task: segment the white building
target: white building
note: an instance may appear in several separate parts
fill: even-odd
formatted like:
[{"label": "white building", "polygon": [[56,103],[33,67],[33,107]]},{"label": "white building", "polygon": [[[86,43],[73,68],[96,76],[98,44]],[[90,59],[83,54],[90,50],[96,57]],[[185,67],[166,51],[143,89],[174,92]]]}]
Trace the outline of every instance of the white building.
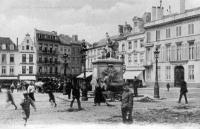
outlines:
[{"label": "white building", "polygon": [[21,44],[20,44],[18,48],[19,50],[19,58],[18,58],[20,62],[19,65],[19,69],[18,73],[19,75],[19,79],[20,81],[25,80],[36,80],[37,67],[36,60],[37,60],[36,55],[37,55],[36,52],[36,48],[34,43],[31,38],[29,34],[26,34],[25,38],[24,39]]},{"label": "white building", "polygon": [[159,54],[158,73],[159,86],[166,86],[166,83],[169,83],[174,86],[179,86],[181,80],[185,80],[188,84],[188,87],[193,86],[199,86],[200,82],[200,50],[200,8],[191,9],[189,10],[185,10],[185,5],[184,0],[180,0],[180,13],[166,15],[164,16],[162,7],[152,7],[152,21],[145,24],[146,34],[146,44],[145,42],[146,50],[146,60],[145,64],[146,68],[146,78],[148,85],[154,85],[155,79],[155,65],[154,52],[156,47],[158,47],[160,52]]}]

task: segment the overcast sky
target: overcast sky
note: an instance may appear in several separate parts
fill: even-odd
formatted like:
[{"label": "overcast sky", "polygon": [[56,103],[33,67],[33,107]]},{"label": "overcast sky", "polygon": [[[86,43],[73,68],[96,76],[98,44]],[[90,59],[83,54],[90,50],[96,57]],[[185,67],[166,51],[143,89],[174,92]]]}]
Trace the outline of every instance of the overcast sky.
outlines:
[{"label": "overcast sky", "polygon": [[[70,35],[77,34],[80,40],[85,39],[92,43],[101,39],[105,37],[105,33],[108,32],[110,36],[117,34],[119,24],[124,24],[126,20],[130,24],[132,24],[131,19],[135,16],[141,17],[146,10],[146,12],[151,11],[152,5],[159,5],[159,0],[0,0],[0,37],[10,37],[15,43],[18,36],[20,44],[21,43],[26,33],[30,33],[33,39],[34,28],[50,31],[56,31],[60,34],[61,33]],[[163,0],[163,4],[165,8],[165,13],[170,4],[172,12],[179,12],[179,0]],[[200,6],[200,0],[186,0],[186,7],[187,9],[196,7]]]}]

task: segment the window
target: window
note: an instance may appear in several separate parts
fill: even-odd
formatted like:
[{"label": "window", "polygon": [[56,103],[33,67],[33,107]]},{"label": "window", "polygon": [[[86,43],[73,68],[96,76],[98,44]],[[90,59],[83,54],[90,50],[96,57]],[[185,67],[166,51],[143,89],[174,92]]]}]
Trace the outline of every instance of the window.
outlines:
[{"label": "window", "polygon": [[137,63],[138,61],[137,54],[134,54],[134,63]]},{"label": "window", "polygon": [[134,50],[137,49],[137,40],[135,40],[134,43]]},{"label": "window", "polygon": [[26,63],[26,54],[22,54],[22,62],[25,63]]},{"label": "window", "polygon": [[39,46],[39,50],[42,51],[42,44],[40,42]]},{"label": "window", "polygon": [[29,74],[33,74],[33,66],[29,66]]},{"label": "window", "polygon": [[170,38],[171,36],[170,28],[167,28],[166,31],[166,38]]},{"label": "window", "polygon": [[129,54],[128,57],[128,62],[130,65],[132,61],[131,57],[131,54]]},{"label": "window", "polygon": [[24,46],[22,46],[22,50],[24,50]]},{"label": "window", "polygon": [[13,75],[14,73],[14,66],[10,66],[10,75]]},{"label": "window", "polygon": [[188,68],[188,79],[190,80],[194,80],[194,65],[189,65]]},{"label": "window", "polygon": [[63,51],[63,48],[61,46],[60,51]]},{"label": "window", "polygon": [[192,60],[194,59],[194,53],[195,55],[194,50],[194,41],[190,41],[189,44],[189,59]]},{"label": "window", "polygon": [[142,38],[140,41],[140,46],[141,48],[145,46],[143,44],[144,40]]},{"label": "window", "polygon": [[126,45],[122,44],[122,51],[125,51],[125,46]]},{"label": "window", "polygon": [[57,63],[57,58],[55,58],[55,63]]},{"label": "window", "polygon": [[33,47],[31,47],[31,50],[33,50]]},{"label": "window", "polygon": [[181,26],[177,26],[176,29],[176,36],[178,36],[176,37],[181,36]]},{"label": "window", "polygon": [[157,68],[158,76],[158,80],[161,80],[161,67],[159,65]]},{"label": "window", "polygon": [[137,24],[139,23],[135,22],[134,23],[134,27],[137,27]]},{"label": "window", "polygon": [[177,60],[180,61],[181,59],[181,44],[177,44]]},{"label": "window", "polygon": [[29,63],[33,63],[33,55],[31,54],[29,54]]},{"label": "window", "polygon": [[26,66],[22,66],[22,74],[26,74]]},{"label": "window", "polygon": [[166,74],[165,72],[166,76],[166,80],[170,80],[171,78],[171,66],[166,66],[166,72],[165,70]]},{"label": "window", "polygon": [[159,41],[160,39],[160,30],[156,30],[156,41]]},{"label": "window", "polygon": [[147,32],[147,42],[148,44],[151,40],[151,33],[149,32]]},{"label": "window", "polygon": [[49,71],[50,70],[49,72],[51,75],[52,71],[52,67],[50,67]]},{"label": "window", "polygon": [[39,56],[39,62],[42,63],[42,58],[43,57]]},{"label": "window", "polygon": [[42,73],[42,67],[40,65],[39,69],[39,73]]},{"label": "window", "polygon": [[6,63],[6,54],[2,54],[2,63]]},{"label": "window", "polygon": [[14,50],[14,45],[11,44],[10,46],[10,50]]},{"label": "window", "polygon": [[4,44],[2,44],[2,49],[5,50],[6,49],[6,45]]},{"label": "window", "polygon": [[26,50],[29,50],[29,45],[26,45]]},{"label": "window", "polygon": [[131,49],[132,49],[132,42],[130,40],[128,43],[128,48]]},{"label": "window", "polygon": [[189,36],[190,34],[194,34],[194,24],[188,24],[188,32]]},{"label": "window", "polygon": [[6,66],[2,66],[2,75],[5,75],[6,73]]},{"label": "window", "polygon": [[59,68],[55,67],[55,73],[58,73],[58,69]]},{"label": "window", "polygon": [[10,63],[14,63],[14,54],[10,54]]},{"label": "window", "polygon": [[170,54],[171,52],[170,45],[167,45],[166,48],[166,61],[170,61]]},{"label": "window", "polygon": [[144,54],[142,53],[140,53],[140,63],[143,64],[144,60]]}]

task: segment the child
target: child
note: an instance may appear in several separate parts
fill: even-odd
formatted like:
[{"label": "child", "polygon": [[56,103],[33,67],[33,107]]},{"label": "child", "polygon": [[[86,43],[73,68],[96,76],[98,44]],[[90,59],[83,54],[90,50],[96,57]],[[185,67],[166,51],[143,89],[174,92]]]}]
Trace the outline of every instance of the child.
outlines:
[{"label": "child", "polygon": [[27,121],[30,115],[30,105],[32,105],[32,106],[35,110],[36,112],[36,108],[32,99],[29,98],[29,94],[27,93],[22,94],[24,95],[24,98],[21,104],[20,104],[22,107],[23,113],[24,111],[25,117],[23,119],[25,120],[25,124],[24,125],[26,126]]},{"label": "child", "polygon": [[[11,92],[10,89],[7,89],[7,103],[9,104],[10,101],[11,103],[11,104],[15,106],[15,110],[17,110],[17,106],[16,106]],[[8,106],[7,104],[6,108]]]}]

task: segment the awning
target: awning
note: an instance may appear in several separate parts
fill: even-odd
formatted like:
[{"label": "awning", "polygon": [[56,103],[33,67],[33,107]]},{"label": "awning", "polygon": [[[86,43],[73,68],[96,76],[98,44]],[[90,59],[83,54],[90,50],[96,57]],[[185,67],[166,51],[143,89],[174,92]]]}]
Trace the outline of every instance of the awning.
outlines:
[{"label": "awning", "polygon": [[21,76],[20,75],[19,80],[36,80],[36,77],[34,76]]},{"label": "awning", "polygon": [[134,76],[139,77],[141,75],[142,71],[126,71],[123,75],[123,79],[134,79],[136,77]]},{"label": "awning", "polygon": [[[92,75],[94,73],[92,72],[86,72],[86,78]],[[81,74],[76,77],[78,78],[83,78],[84,77],[84,73],[81,73]]]},{"label": "awning", "polygon": [[0,77],[0,80],[17,80],[19,78],[17,77],[12,77],[6,76],[4,77]]}]

